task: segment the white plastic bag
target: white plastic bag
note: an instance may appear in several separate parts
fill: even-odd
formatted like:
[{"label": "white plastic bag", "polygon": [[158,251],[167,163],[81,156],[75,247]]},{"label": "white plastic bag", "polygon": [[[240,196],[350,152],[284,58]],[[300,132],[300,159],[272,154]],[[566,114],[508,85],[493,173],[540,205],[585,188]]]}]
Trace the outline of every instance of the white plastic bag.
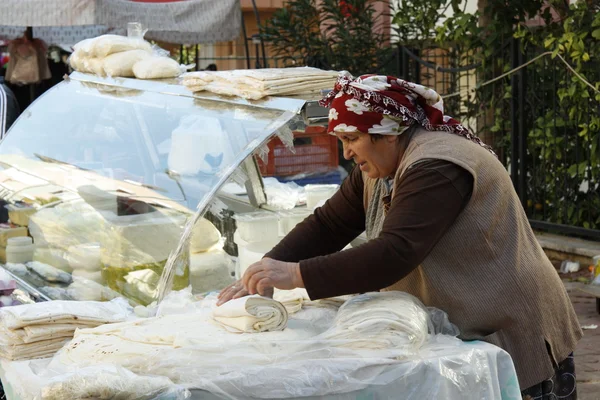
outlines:
[{"label": "white plastic bag", "polygon": [[181,74],[182,70],[179,64],[174,60],[168,57],[152,56],[137,62],[133,67],[133,72],[136,78],[141,79],[150,79],[173,78],[178,76]]},{"label": "white plastic bag", "polygon": [[151,53],[151,44],[142,39],[138,38],[133,38],[117,35],[111,35],[109,34],[90,39],[86,39],[78,43],[74,47],[75,51],[80,51],[85,55],[91,57],[98,57],[103,58],[115,53],[124,52],[132,50],[142,50],[148,53]]},{"label": "white plastic bag", "polygon": [[111,77],[134,77],[133,67],[136,63],[146,58],[151,57],[151,53],[144,50],[130,50],[108,55],[103,61],[103,65],[105,74]]}]

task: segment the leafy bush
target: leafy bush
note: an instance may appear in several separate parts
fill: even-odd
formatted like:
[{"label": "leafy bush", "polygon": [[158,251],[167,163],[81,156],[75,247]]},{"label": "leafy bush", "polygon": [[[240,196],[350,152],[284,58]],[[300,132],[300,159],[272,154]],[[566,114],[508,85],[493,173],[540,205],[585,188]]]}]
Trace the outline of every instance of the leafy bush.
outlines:
[{"label": "leafy bush", "polygon": [[310,66],[326,69],[347,70],[354,74],[360,74],[376,72],[381,62],[390,54],[389,35],[383,24],[383,20],[374,7],[376,2],[365,0],[324,0],[318,3],[314,0],[289,0],[284,8],[277,10],[261,29],[261,35],[264,41],[268,43],[277,57],[281,57],[287,65]]}]

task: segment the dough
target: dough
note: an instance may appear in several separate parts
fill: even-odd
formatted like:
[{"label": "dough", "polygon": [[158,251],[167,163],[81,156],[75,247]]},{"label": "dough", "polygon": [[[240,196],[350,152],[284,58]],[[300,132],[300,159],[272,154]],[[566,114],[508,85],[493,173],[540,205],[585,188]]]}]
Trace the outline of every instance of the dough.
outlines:
[{"label": "dough", "polygon": [[194,227],[190,241],[190,253],[198,253],[207,251],[221,240],[221,234],[213,224],[205,218],[201,218]]}]

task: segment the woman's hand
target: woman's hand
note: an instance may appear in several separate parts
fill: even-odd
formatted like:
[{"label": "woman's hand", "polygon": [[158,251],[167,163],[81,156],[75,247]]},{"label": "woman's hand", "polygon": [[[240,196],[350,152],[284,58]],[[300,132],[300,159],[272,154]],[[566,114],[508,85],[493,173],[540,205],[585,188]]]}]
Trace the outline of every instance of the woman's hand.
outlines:
[{"label": "woman's hand", "polygon": [[243,297],[252,294],[258,294],[268,297],[272,297],[274,288],[286,290],[304,286],[298,263],[290,263],[278,261],[268,258],[263,258],[262,260],[251,265],[246,271],[243,278],[225,288],[219,293],[217,305],[221,305],[232,299]]},{"label": "woman's hand", "polygon": [[223,304],[232,299],[243,297],[249,295],[248,291],[244,287],[242,280],[239,280],[234,283],[228,286],[221,291],[218,296],[218,300],[217,305],[219,306]]},{"label": "woman's hand", "polygon": [[299,264],[278,261],[268,258],[263,258],[262,260],[251,265],[246,271],[242,279],[244,287],[249,294],[258,294],[271,297],[273,293],[274,288],[285,290],[293,289],[299,287],[304,287]]}]

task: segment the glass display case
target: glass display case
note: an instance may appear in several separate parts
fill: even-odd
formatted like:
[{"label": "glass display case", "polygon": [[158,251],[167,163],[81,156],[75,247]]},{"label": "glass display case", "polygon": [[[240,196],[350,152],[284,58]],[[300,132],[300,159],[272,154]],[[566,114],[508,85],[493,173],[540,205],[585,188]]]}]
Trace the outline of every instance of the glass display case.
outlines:
[{"label": "glass display case", "polygon": [[[261,178],[253,156],[275,134],[291,144],[289,123],[298,124],[307,108],[307,99],[269,98],[262,101],[249,101],[212,95],[194,96],[176,82],[102,78],[74,72],[69,78],[46,93],[24,112],[0,144],[0,260],[11,274],[39,292],[38,297],[49,299],[107,300],[122,295],[139,304],[147,304],[156,299],[158,283],[170,254],[184,248],[185,258],[174,269],[172,288],[180,289],[190,285],[190,271],[203,290],[217,290],[231,282],[231,259],[223,249],[223,233],[202,215],[213,205],[220,188],[232,178],[246,188],[246,196],[224,195],[225,207],[244,206],[246,211],[260,207],[265,201]],[[190,237],[185,246],[181,245],[182,236]],[[315,119],[314,107],[307,119]]]}]

